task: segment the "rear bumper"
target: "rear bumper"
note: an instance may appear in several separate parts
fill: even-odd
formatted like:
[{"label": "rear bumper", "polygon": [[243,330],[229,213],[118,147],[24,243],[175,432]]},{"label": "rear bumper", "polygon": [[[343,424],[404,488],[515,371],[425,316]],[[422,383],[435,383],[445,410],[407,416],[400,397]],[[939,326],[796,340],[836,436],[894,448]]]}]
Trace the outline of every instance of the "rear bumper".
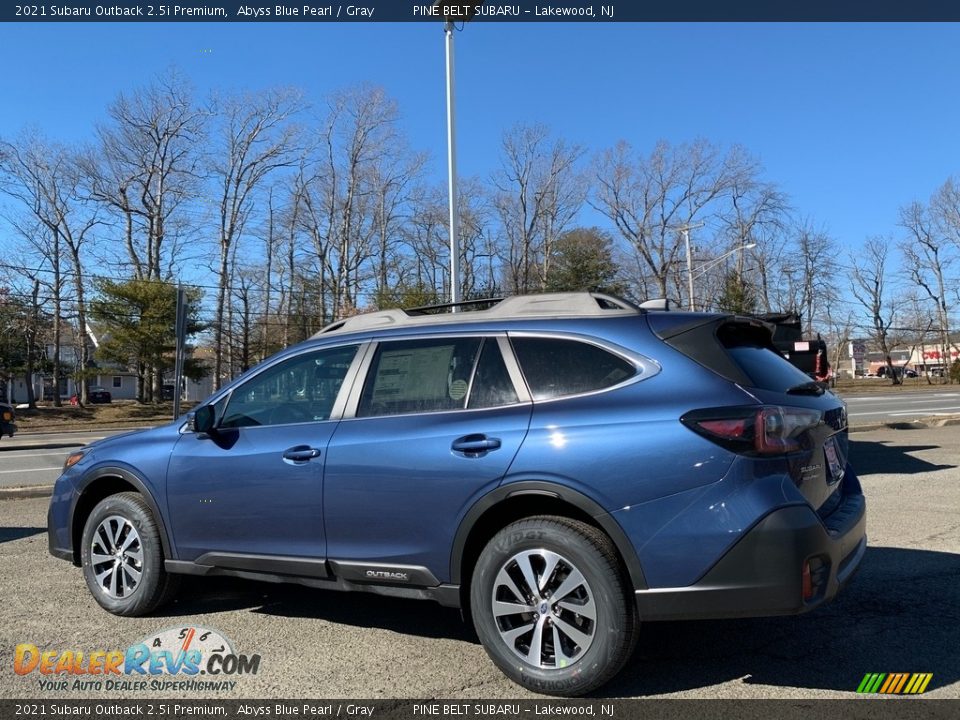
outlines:
[{"label": "rear bumper", "polygon": [[[864,496],[858,492],[845,496],[840,506],[823,522],[808,505],[787,506],[771,512],[740,539],[698,582],[686,587],[636,590],[636,600],[640,618],[647,621],[662,620],[732,618],[798,614],[806,612],[833,598],[855,573],[866,551],[866,518]],[[808,560],[811,564],[812,597],[804,600],[803,567]]]}]

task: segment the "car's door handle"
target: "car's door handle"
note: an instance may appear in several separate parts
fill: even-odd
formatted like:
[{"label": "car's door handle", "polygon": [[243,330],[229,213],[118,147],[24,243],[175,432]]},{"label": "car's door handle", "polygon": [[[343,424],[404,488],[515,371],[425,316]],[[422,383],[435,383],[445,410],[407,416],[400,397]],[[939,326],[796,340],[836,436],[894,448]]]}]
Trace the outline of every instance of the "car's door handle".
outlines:
[{"label": "car's door handle", "polygon": [[490,438],[481,434],[473,434],[459,438],[452,443],[451,448],[453,451],[463,453],[470,455],[479,455],[484,454],[489,451],[501,448],[501,441],[496,438]]},{"label": "car's door handle", "polygon": [[321,450],[305,445],[299,445],[286,449],[282,455],[285,460],[296,462],[305,462],[309,460],[321,456]]}]

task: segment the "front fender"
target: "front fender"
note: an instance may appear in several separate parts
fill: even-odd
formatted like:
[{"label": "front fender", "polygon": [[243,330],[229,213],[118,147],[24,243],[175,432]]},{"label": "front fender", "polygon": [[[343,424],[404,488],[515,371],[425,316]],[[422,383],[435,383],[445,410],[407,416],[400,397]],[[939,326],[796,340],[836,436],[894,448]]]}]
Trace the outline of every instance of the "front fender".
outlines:
[{"label": "front fender", "polygon": [[160,531],[160,537],[165,559],[178,560],[166,524],[165,519],[155,496],[155,491],[146,480],[132,468],[126,465],[114,464],[96,466],[86,472],[80,479],[75,481],[76,490],[70,514],[70,539],[77,538],[75,524],[77,511],[88,489],[98,481],[104,478],[119,478],[134,487],[144,499],[151,511]]}]

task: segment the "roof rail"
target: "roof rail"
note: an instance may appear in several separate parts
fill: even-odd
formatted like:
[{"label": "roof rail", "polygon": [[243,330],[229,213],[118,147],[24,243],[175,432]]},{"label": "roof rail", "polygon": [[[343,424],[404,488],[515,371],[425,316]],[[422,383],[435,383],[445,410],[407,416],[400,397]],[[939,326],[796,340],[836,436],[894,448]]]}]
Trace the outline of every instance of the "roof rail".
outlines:
[{"label": "roof rail", "polygon": [[481,305],[493,305],[503,300],[502,296],[493,298],[475,299],[448,303],[428,305],[405,309],[408,315],[425,315],[433,313],[433,311],[444,310],[449,308],[470,307]]},{"label": "roof rail", "polygon": [[[477,300],[404,310],[393,309],[361,314],[335,322],[321,329],[314,337],[342,331],[351,332],[395,326],[409,326],[464,322],[481,322],[486,320],[539,317],[567,317],[629,315],[647,312],[630,301],[609,294],[584,292],[568,292],[512,296],[499,300],[495,299]],[[490,308],[463,313],[430,313],[435,310],[490,302],[496,303]]]}]

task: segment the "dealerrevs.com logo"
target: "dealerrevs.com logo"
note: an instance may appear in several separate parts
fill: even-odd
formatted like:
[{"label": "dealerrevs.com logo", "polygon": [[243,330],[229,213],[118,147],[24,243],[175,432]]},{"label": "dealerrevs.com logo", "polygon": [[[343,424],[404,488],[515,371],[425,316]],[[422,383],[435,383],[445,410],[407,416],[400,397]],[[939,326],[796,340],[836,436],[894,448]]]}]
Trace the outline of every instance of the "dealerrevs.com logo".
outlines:
[{"label": "dealerrevs.com logo", "polygon": [[261,658],[259,654],[247,655],[235,652],[232,643],[216,630],[199,627],[176,627],[153,634],[123,650],[42,649],[35,644],[21,643],[16,646],[14,656],[14,670],[17,675],[36,677],[41,690],[56,691],[162,691],[185,692],[233,691],[238,683],[237,676],[258,674]]}]

